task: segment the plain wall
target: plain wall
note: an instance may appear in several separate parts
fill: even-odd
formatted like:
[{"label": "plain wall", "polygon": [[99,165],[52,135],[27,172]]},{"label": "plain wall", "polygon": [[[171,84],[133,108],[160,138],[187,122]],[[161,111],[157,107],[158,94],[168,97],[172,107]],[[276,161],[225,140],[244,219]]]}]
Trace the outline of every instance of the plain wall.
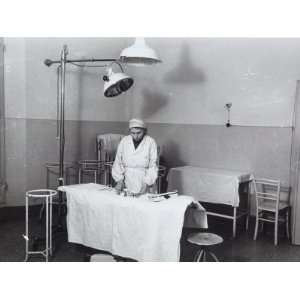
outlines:
[{"label": "plain wall", "polygon": [[149,122],[179,124],[191,124],[220,125],[225,123],[227,116],[224,107],[226,103],[232,103],[231,114],[231,120],[233,124],[259,126],[275,126],[282,127],[291,126],[292,115],[296,83],[300,73],[300,39],[246,38],[168,38],[149,39],[149,44],[157,49],[164,63],[147,69],[131,67],[136,82],[133,91],[133,103],[130,116],[139,115]]},{"label": "plain wall", "polygon": [[[126,93],[114,99],[105,99],[103,95],[103,82],[101,78],[106,71],[102,68],[79,68],[68,64],[66,82],[66,161],[95,158],[94,149],[96,134],[109,132],[126,133],[128,118],[141,116],[149,125],[149,133],[156,138],[162,149],[164,159],[168,167],[188,164],[203,166],[250,170],[256,175],[279,178],[288,186],[291,142],[291,128],[295,88],[300,69],[300,39],[275,39],[149,38],[147,44],[156,49],[163,61],[161,65],[139,68],[125,65],[125,71],[135,79],[134,86]],[[46,57],[58,61],[63,44],[67,44],[69,48],[69,58],[116,58],[122,49],[132,43],[133,39],[121,38],[5,38],[5,82],[7,157],[7,181],[8,185],[7,206],[24,205],[24,192],[29,189],[45,187],[45,171],[44,164],[48,161],[58,161],[58,146],[56,138],[56,66],[47,67],[42,63]],[[228,128],[224,127],[227,116],[224,104],[232,102],[231,121],[235,126]]]}]

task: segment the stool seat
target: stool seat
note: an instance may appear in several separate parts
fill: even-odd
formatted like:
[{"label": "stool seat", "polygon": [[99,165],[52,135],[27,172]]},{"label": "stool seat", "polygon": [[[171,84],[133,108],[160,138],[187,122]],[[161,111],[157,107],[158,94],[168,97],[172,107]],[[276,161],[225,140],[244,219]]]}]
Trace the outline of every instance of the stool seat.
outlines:
[{"label": "stool seat", "polygon": [[46,200],[46,198],[51,196],[52,197],[57,195],[57,191],[49,189],[38,189],[36,190],[31,190],[26,192],[26,196],[28,196],[34,198],[43,198],[41,199]]},{"label": "stool seat", "polygon": [[223,238],[215,234],[211,233],[203,232],[199,232],[201,233],[194,233],[189,235],[188,240],[190,243],[199,245],[200,246],[210,246],[219,244],[223,242]]},{"label": "stool seat", "polygon": [[195,244],[199,246],[199,250],[197,252],[195,256],[194,261],[200,262],[201,261],[207,261],[207,257],[209,256],[214,259],[213,260],[217,262],[219,261],[215,254],[213,253],[209,250],[209,246],[211,246],[219,244],[223,242],[223,238],[215,234],[206,232],[200,232],[196,233],[193,233],[188,236],[187,241],[193,244]]},{"label": "stool seat", "polygon": [[108,254],[95,254],[90,257],[90,262],[115,262],[117,261],[113,258],[114,257]]}]

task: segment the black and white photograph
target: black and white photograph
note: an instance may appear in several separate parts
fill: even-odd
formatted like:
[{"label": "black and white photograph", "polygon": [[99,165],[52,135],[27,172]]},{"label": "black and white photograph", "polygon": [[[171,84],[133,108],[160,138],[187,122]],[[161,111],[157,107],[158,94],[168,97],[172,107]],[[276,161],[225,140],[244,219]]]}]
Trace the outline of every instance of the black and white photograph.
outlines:
[{"label": "black and white photograph", "polygon": [[[123,15],[121,5],[114,10],[105,8],[104,4],[98,16],[107,15],[104,22],[99,22],[100,32],[80,26],[90,20],[95,30],[95,12],[81,11],[84,18],[73,25],[65,17],[73,12],[71,6],[63,13],[53,7],[45,7],[45,19],[58,23],[55,28],[37,30],[43,15],[38,15],[29,30],[21,31],[22,23],[0,34],[0,267],[14,265],[18,268],[45,270],[54,266],[66,266],[102,270],[145,268],[149,265],[177,268],[190,266],[194,278],[205,271],[218,273],[218,268],[228,269],[243,265],[244,271],[255,266],[267,268],[269,262],[275,269],[283,263],[295,266],[300,260],[300,55],[300,37],[292,30],[285,35],[286,28],[273,32],[256,29],[259,35],[248,30],[221,34],[216,30],[197,33],[196,12],[175,21],[177,27],[169,34],[166,28],[173,25],[166,20],[152,31],[148,27],[126,31],[126,20],[131,19],[134,28],[138,28],[143,19],[139,9],[135,14]],[[151,19],[155,22],[154,7],[147,12],[146,6],[141,10],[145,15],[145,25]],[[80,15],[78,6],[73,14]],[[218,287],[217,279],[211,287]],[[216,21],[221,14],[216,10]],[[263,20],[258,11],[257,19]],[[231,27],[239,27],[234,21]]]},{"label": "black and white photograph", "polygon": [[156,261],[299,261],[300,249],[294,246],[300,243],[300,211],[297,207],[298,188],[299,118],[300,39],[293,38],[50,38],[4,37],[2,41],[1,113],[1,236],[0,261],[9,261]]}]

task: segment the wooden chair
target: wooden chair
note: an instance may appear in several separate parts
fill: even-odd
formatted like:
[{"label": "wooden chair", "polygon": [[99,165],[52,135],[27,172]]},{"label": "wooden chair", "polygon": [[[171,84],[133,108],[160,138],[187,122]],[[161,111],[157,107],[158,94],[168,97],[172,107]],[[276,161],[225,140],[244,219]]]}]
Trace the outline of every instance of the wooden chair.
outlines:
[{"label": "wooden chair", "polygon": [[285,222],[286,228],[286,234],[289,240],[289,228],[290,206],[288,201],[280,201],[281,184],[280,180],[262,179],[254,179],[253,181],[255,197],[256,205],[256,219],[254,235],[254,240],[258,239],[257,238],[259,222],[265,222],[274,223],[274,244],[277,245],[278,243],[278,226],[279,222]]}]

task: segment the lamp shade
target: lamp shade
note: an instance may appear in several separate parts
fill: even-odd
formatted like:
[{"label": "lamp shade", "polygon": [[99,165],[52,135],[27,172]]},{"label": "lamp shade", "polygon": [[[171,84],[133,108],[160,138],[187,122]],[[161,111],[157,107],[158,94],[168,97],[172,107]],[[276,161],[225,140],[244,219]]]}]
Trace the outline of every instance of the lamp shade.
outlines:
[{"label": "lamp shade", "polygon": [[161,61],[158,57],[155,51],[147,45],[144,38],[136,38],[136,39],[133,45],[123,50],[120,55],[120,61],[124,63],[129,63],[138,66],[149,65],[154,64],[162,62]]},{"label": "lamp shade", "polygon": [[107,97],[114,97],[119,95],[123,92],[127,91],[133,84],[134,80],[130,77],[124,73],[114,73],[111,68],[108,71],[108,76],[104,76],[105,83],[104,84],[104,95]]}]

